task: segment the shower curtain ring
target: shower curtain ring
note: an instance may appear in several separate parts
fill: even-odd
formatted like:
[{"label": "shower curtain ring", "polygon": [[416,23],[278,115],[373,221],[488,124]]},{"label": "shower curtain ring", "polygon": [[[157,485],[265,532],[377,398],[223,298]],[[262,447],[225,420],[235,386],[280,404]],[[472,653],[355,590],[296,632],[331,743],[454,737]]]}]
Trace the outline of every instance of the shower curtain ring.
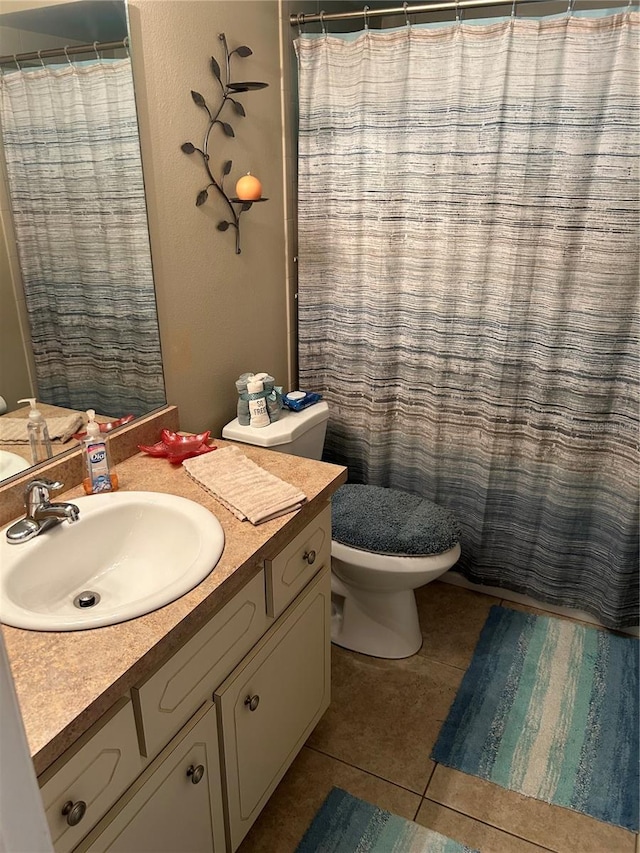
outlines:
[{"label": "shower curtain ring", "polygon": [[130,59],[130,50],[129,52],[130,41],[128,36],[125,36],[122,43],[123,47],[125,50],[128,58]]},{"label": "shower curtain ring", "polygon": [[573,12],[573,8],[575,3],[575,0],[569,0],[568,8],[566,13],[567,17],[571,16]]},{"label": "shower curtain ring", "polygon": [[68,63],[70,67],[74,70],[76,70],[75,69],[71,60],[69,56],[68,50],[69,46],[67,44],[63,49],[65,55]]},{"label": "shower curtain ring", "polygon": [[102,57],[98,50],[98,46],[97,48],[98,42],[94,40],[93,45],[93,46],[97,61],[101,64],[102,64]]},{"label": "shower curtain ring", "polygon": [[404,4],[403,2],[403,7],[406,25],[408,29],[411,29],[411,24],[408,13],[408,4],[407,0],[405,0]]},{"label": "shower curtain ring", "polygon": [[299,38],[303,35],[304,29],[304,13],[298,13],[296,18]]},{"label": "shower curtain ring", "polygon": [[16,54],[13,54],[13,58],[18,70],[21,71],[22,71],[22,69],[18,61],[17,56]]},{"label": "shower curtain ring", "polygon": [[514,19],[516,18],[516,10],[517,0],[513,0],[512,8],[511,13],[511,18]]},{"label": "shower curtain ring", "polygon": [[322,33],[325,37],[327,35],[326,24],[325,26],[324,17],[325,13],[323,9],[319,14],[321,26]]},{"label": "shower curtain ring", "polygon": [[371,8],[367,5],[365,5],[363,11],[364,23],[364,27],[365,31],[368,31],[369,29],[368,14]]},{"label": "shower curtain ring", "polygon": [[43,59],[41,55],[41,50],[37,50],[37,55],[43,69],[46,70],[46,66]]},{"label": "shower curtain ring", "polygon": [[461,24],[462,20],[462,15],[461,10],[459,4],[459,0],[456,0],[455,6],[456,16],[456,22],[457,24]]}]

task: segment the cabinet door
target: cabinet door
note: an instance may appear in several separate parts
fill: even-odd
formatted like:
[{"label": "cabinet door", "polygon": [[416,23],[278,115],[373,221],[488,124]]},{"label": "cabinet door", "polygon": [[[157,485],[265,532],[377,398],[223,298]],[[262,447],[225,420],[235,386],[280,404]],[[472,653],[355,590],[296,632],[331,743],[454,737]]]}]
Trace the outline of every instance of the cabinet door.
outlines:
[{"label": "cabinet door", "polygon": [[139,730],[141,751],[144,756],[153,758],[183,726],[206,699],[210,699],[213,688],[225,678],[266,631],[271,622],[266,616],[264,572],[260,572],[192,638],[174,653],[168,661],[142,683],[131,689]]},{"label": "cabinet door", "polygon": [[330,563],[331,543],[331,508],[328,506],[313,520],[287,545],[272,559],[265,561],[267,584],[267,615],[277,618],[301,591],[317,572]]},{"label": "cabinet door", "polygon": [[142,764],[138,749],[135,723],[131,701],[124,697],[47,770],[39,778],[43,802],[56,853],[67,853],[79,842],[116,801],[141,771]]},{"label": "cabinet door", "polygon": [[164,750],[98,825],[74,853],[191,853],[223,853],[225,845],[215,707],[209,702],[199,710],[176,738]]},{"label": "cabinet door", "polygon": [[285,612],[245,660],[213,695],[219,709],[222,728],[223,772],[229,827],[229,846],[232,851],[237,848],[328,705],[330,697],[330,570],[327,566]]}]

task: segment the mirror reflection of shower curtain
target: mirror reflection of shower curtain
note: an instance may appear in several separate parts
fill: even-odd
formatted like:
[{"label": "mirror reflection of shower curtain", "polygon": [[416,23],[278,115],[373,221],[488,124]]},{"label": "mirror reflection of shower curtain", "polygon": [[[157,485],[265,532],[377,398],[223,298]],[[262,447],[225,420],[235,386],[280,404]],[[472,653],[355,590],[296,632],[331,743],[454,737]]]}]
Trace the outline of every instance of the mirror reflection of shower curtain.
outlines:
[{"label": "mirror reflection of shower curtain", "polygon": [[299,387],[323,393],[331,411],[324,458],[349,466],[350,480],[404,489],[433,499],[455,510],[463,528],[461,571],[471,581],[524,593],[549,603],[579,608],[618,628],[638,624],[638,31],[640,15],[628,12],[600,17],[557,16],[552,18],[406,27],[351,36],[301,36],[296,43],[299,61]]},{"label": "mirror reflection of shower curtain", "polygon": [[145,413],[165,403],[165,396],[131,66],[129,58],[4,72],[0,84],[1,123],[13,218],[35,360],[38,397],[43,402],[79,409],[93,408],[110,416]]}]

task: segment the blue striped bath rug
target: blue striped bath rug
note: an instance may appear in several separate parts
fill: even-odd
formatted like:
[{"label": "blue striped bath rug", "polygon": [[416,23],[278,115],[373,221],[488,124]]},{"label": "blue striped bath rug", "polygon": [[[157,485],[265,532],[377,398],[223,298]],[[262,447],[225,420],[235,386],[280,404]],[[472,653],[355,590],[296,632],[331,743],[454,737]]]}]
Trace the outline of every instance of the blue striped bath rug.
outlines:
[{"label": "blue striped bath rug", "polygon": [[574,810],[637,833],[638,829],[639,775],[638,640],[587,627],[572,622],[493,606],[483,629],[470,666],[465,675],[431,756],[435,761],[525,795]]},{"label": "blue striped bath rug", "polygon": [[442,835],[357,798],[339,788],[333,788],[320,808],[297,849],[296,853],[386,853],[406,851],[413,853],[479,853],[474,850]]}]

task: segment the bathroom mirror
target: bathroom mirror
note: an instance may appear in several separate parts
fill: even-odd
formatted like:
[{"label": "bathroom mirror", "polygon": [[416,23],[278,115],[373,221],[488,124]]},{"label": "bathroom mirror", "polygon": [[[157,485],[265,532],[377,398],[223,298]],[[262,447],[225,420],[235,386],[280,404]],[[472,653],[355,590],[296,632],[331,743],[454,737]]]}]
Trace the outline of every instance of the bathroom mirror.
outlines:
[{"label": "bathroom mirror", "polygon": [[[103,206],[92,229],[93,204],[81,210],[81,244],[91,247],[91,264],[97,278],[106,265],[99,253],[102,243],[106,257],[126,244],[129,255],[145,266],[141,276],[133,278],[127,270],[113,280],[107,297],[110,332],[85,327],[83,322],[94,310],[96,287],[104,288],[104,281],[88,281],[85,269],[76,274],[69,259],[79,239],[61,232],[40,241],[39,235],[44,229],[39,219],[22,210],[11,212],[6,170],[16,168],[11,149],[12,141],[25,139],[24,127],[3,122],[0,157],[3,179],[0,186],[0,396],[6,397],[5,430],[0,429],[0,481],[14,475],[17,462],[8,453],[30,462],[29,444],[22,440],[5,443],[1,435],[9,435],[17,417],[25,417],[29,408],[16,400],[33,396],[34,384],[46,418],[62,419],[68,414],[94,407],[103,423],[113,423],[129,414],[143,415],[166,404],[141,168],[139,164],[139,144],[132,83],[129,79],[133,118],[128,124],[130,151],[137,149],[126,180],[127,193],[114,193],[112,218],[104,207],[109,204],[108,194],[98,202]],[[122,43],[129,37],[126,6],[124,0],[76,0],[69,2],[14,0],[0,12],[0,56],[17,56],[18,63],[2,66],[3,86],[17,79],[18,71],[39,70],[41,79],[47,70],[62,69],[59,76],[85,77],[89,65],[103,64],[105,71],[128,63],[128,47],[88,53],[29,60],[20,57],[26,53],[114,42]],[[48,299],[53,288],[65,292],[57,323],[43,331],[35,328],[33,316],[55,314]],[[60,381],[60,370],[69,362],[86,374],[84,396],[68,381]],[[117,238],[112,221],[125,203],[123,196],[135,194],[137,207],[125,210],[127,238]],[[34,281],[33,271],[25,268],[47,242],[58,247],[58,253],[37,268]],[[120,367],[111,369],[110,350],[116,356],[125,351],[134,362],[134,380]],[[52,441],[54,455],[78,447],[76,439]],[[49,183],[45,198],[55,199],[58,190]],[[122,102],[120,91],[107,94],[118,104]],[[129,239],[133,219],[137,224],[136,239]],[[142,322],[124,339],[128,324],[138,323]],[[53,94],[50,109],[54,114],[59,102]],[[88,379],[92,361],[98,365],[94,376]],[[80,210],[74,197],[67,207]],[[112,115],[111,109],[101,109],[101,116]],[[44,182],[31,180],[30,186],[44,186]],[[58,214],[61,230],[66,212]],[[131,389],[138,382],[143,394]],[[108,86],[115,73],[106,73]],[[41,359],[37,375],[34,359]]]}]

